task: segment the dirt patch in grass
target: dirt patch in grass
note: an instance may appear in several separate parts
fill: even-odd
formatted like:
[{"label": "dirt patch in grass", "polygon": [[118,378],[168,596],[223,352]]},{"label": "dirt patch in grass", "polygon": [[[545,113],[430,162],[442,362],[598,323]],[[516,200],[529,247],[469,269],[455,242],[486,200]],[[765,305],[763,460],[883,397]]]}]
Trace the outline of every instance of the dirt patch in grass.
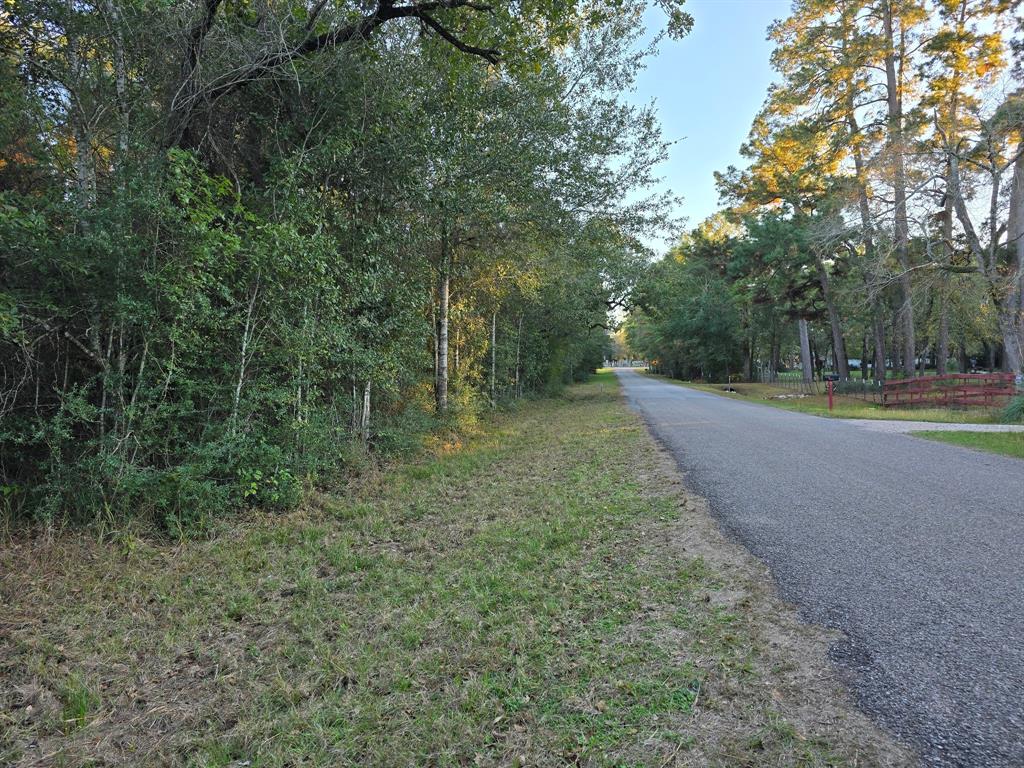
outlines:
[{"label": "dirt patch in grass", "polygon": [[701,500],[686,493],[673,466],[619,399],[615,379],[605,375],[556,399],[502,415],[464,445],[361,479],[347,494],[328,496],[293,516],[257,516],[227,526],[210,539],[170,545],[125,534],[102,545],[84,534],[13,542],[0,552],[0,765],[339,766],[392,765],[900,765],[913,759],[853,708],[832,674],[824,654],[832,636],[802,623],[776,596],[764,568],[719,533]]}]

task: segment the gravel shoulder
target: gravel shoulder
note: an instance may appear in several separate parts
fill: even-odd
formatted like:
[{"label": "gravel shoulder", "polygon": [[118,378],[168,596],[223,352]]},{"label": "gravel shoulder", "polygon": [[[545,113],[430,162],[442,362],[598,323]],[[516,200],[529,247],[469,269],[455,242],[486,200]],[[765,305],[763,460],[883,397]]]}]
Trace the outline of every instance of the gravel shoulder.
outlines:
[{"label": "gravel shoulder", "polygon": [[944,423],[935,422],[895,420],[839,419],[840,422],[846,424],[873,432],[894,433],[911,433],[921,431],[994,432],[1024,432],[1024,425],[998,424]]}]

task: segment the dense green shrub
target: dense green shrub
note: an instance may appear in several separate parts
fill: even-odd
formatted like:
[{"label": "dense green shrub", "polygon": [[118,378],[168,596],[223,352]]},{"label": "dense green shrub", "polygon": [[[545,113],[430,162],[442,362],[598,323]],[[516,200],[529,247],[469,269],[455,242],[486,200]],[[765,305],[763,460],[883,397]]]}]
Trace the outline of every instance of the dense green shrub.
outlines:
[{"label": "dense green shrub", "polygon": [[[641,253],[636,234],[661,219],[658,201],[622,202],[649,182],[664,148],[650,114],[620,101],[640,62],[628,47],[640,31],[626,12],[563,23],[572,9],[551,7],[553,34],[497,7],[489,14],[459,3],[432,19],[488,44],[506,42],[512,55],[497,69],[440,36],[396,23],[354,43],[295,56],[286,68],[253,69],[238,88],[217,89],[238,70],[235,53],[280,44],[261,35],[272,27],[300,39],[311,30],[288,3],[267,8],[268,19],[257,24],[245,4],[7,3],[0,36],[0,486],[4,518],[79,523],[145,518],[175,534],[196,530],[231,510],[288,508],[309,488],[331,486],[373,457],[413,451],[431,430],[464,428],[497,402],[577,381],[601,361],[608,307],[621,302]],[[321,4],[318,25],[347,24],[365,8]],[[449,387],[440,373],[440,339],[447,319]],[[189,49],[202,60],[196,69],[180,58]]]}]

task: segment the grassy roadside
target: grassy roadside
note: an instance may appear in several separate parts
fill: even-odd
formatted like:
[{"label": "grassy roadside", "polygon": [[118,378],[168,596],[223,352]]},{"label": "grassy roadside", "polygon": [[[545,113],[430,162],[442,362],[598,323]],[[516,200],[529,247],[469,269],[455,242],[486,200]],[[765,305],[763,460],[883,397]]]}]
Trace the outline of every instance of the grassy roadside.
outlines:
[{"label": "grassy roadside", "polygon": [[1009,456],[1024,459],[1024,432],[969,432],[917,431],[910,433],[916,436],[960,446]]},{"label": "grassy roadside", "polygon": [[909,421],[927,421],[939,423],[970,423],[987,424],[1000,422],[998,411],[976,408],[962,410],[915,408],[886,408],[854,398],[838,395],[834,396],[834,409],[829,412],[827,395],[814,395],[776,399],[781,395],[794,395],[794,390],[767,384],[752,384],[738,383],[730,385],[736,392],[723,392],[724,384],[711,384],[681,381],[657,374],[644,373],[646,375],[670,383],[724,396],[745,399],[778,408],[825,417],[859,419],[875,419]]},{"label": "grassy roadside", "polygon": [[717,532],[700,500],[687,496],[638,419],[623,406],[611,374],[517,413],[499,415],[481,436],[370,479],[301,513],[238,522],[209,540],[170,545],[130,538],[105,546],[81,536],[6,544],[0,554],[0,765],[336,766],[341,765],[869,765],[909,763],[909,757],[848,704],[824,660],[829,637],[803,624],[775,598],[763,569]]}]

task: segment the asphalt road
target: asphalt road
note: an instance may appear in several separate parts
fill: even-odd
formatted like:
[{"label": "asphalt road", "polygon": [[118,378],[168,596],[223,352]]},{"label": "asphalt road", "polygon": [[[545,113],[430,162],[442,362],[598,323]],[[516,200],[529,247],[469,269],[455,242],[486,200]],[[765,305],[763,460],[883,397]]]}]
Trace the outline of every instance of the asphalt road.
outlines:
[{"label": "asphalt road", "polygon": [[785,598],[797,604],[806,619],[842,630],[847,637],[831,650],[865,710],[917,750],[928,766],[1024,766],[1024,461],[898,434],[865,430],[854,425],[704,393],[620,369],[619,376],[629,403],[640,412],[657,438],[673,453],[690,487],[707,498],[720,524],[769,565]]}]

